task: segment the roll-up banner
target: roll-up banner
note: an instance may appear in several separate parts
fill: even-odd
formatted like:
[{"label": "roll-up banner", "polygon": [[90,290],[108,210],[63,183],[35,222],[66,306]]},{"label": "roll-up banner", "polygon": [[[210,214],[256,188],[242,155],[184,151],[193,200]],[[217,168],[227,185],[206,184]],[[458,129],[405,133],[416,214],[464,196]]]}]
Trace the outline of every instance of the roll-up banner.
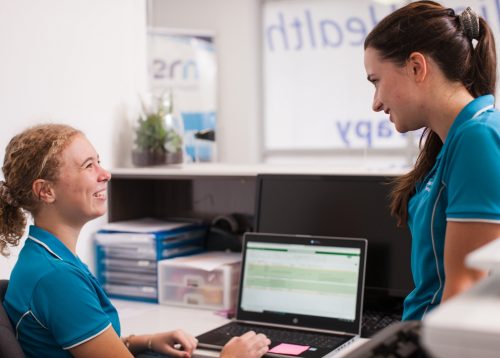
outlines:
[{"label": "roll-up banner", "polygon": [[184,139],[187,162],[208,162],[216,160],[216,117],[217,65],[213,34],[209,32],[198,32],[152,28],[148,32],[148,61],[151,91],[158,96],[167,91],[172,92],[174,110],[175,114],[181,116],[184,127]]}]

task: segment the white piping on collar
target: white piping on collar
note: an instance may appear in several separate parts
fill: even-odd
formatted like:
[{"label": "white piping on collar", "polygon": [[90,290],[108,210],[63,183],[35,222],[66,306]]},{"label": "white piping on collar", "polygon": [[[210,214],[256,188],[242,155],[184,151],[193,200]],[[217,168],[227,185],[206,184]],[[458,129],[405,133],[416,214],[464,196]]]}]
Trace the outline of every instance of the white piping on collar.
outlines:
[{"label": "white piping on collar", "polygon": [[63,259],[53,251],[44,243],[30,235],[29,238],[30,239],[34,241],[45,248],[46,250],[59,259],[63,261]]},{"label": "white piping on collar", "polygon": [[484,107],[478,111],[473,115],[471,119],[474,119],[484,112],[493,108],[495,106],[491,105],[488,105]]}]

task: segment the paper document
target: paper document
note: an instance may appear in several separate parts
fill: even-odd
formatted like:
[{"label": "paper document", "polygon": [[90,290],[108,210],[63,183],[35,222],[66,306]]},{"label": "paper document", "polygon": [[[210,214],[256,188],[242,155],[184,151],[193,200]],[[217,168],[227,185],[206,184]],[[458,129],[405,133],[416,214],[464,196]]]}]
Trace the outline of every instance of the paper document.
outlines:
[{"label": "paper document", "polygon": [[146,245],[154,247],[155,237],[153,234],[126,233],[99,233],[99,232],[94,235],[96,242],[102,245],[116,245],[120,244],[137,246],[138,245]]},{"label": "paper document", "polygon": [[180,228],[191,225],[190,223],[168,222],[156,219],[150,218],[143,218],[141,219],[134,220],[115,222],[106,224],[102,228],[103,230],[114,231],[119,231],[137,233],[151,233],[174,230]]}]

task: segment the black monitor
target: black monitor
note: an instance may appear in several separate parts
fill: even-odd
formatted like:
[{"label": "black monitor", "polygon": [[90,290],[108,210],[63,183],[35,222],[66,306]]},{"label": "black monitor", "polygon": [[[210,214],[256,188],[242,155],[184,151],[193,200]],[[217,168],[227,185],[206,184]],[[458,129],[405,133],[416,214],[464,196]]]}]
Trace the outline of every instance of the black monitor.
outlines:
[{"label": "black monitor", "polygon": [[257,232],[352,237],[367,238],[368,244],[366,274],[366,288],[369,293],[381,293],[399,297],[405,297],[413,288],[410,265],[411,240],[409,230],[397,227],[396,221],[390,214],[389,209],[390,177],[382,176],[306,175],[266,175],[258,175],[257,182],[256,215],[255,229]]}]

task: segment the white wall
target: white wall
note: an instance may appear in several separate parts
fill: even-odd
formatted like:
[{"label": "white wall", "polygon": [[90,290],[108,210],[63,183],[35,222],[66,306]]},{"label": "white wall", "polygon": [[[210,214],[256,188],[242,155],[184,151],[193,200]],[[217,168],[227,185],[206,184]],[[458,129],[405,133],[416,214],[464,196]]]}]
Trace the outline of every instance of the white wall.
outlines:
[{"label": "white wall", "polygon": [[[14,0],[0,0],[0,156],[3,160],[5,147],[12,136],[28,126],[42,122],[55,121],[70,124],[84,131],[100,154],[104,166],[110,167],[130,164],[129,154],[132,138],[130,129],[139,106],[139,94],[146,90],[145,19],[145,0]],[[107,218],[100,218],[86,226],[80,238],[78,250],[81,258],[92,266],[92,255],[89,235]],[[0,278],[8,277],[18,250],[14,250],[9,260],[0,256]]]},{"label": "white wall", "polygon": [[215,32],[215,41],[218,60],[218,97],[217,140],[219,161],[227,163],[256,163],[260,161],[261,153],[260,137],[261,113],[261,103],[260,68],[261,64],[260,45],[260,0],[151,0],[152,15],[150,22],[151,26],[178,29],[209,30]]}]

